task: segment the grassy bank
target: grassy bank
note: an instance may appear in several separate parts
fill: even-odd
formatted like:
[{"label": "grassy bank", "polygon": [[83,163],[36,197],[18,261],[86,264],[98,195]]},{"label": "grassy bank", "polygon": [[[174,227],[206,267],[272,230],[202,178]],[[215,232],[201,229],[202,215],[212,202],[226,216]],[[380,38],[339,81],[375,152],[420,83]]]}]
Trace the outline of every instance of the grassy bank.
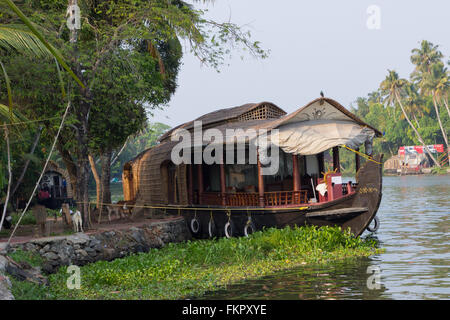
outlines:
[{"label": "grassy bank", "polygon": [[25,297],[23,292],[31,289],[36,299],[179,299],[200,295],[207,291],[218,289],[240,280],[260,277],[280,270],[312,263],[326,263],[339,259],[358,256],[367,256],[380,252],[374,240],[355,238],[337,228],[326,227],[319,229],[312,227],[299,228],[271,229],[256,233],[247,238],[240,238],[194,241],[183,243],[171,244],[161,249],[153,249],[147,253],[138,254],[108,262],[101,261],[81,267],[81,290],[69,290],[66,285],[67,277],[66,268],[61,268],[58,273],[50,276],[50,287],[21,289],[22,284],[14,281],[13,292],[17,299],[30,298],[28,293]]}]

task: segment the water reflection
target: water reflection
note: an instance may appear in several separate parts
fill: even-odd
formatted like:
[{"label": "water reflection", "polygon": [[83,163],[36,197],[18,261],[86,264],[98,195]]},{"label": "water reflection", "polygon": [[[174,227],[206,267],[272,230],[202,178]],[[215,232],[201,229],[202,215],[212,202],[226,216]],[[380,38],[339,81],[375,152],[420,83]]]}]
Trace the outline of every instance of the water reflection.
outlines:
[{"label": "water reflection", "polygon": [[[256,280],[241,283],[220,291],[203,296],[202,299],[313,299],[380,299],[385,291],[385,287],[381,284],[380,289],[369,290],[367,284],[368,277],[374,273],[367,273],[369,266],[373,265],[372,261],[367,258],[358,258],[356,259],[349,259],[335,263],[331,266],[321,266],[317,265],[304,267],[279,273]],[[371,285],[376,283],[371,281]],[[349,277],[350,274],[354,276]]]},{"label": "water reflection", "polygon": [[[225,290],[207,294],[200,299],[450,299],[450,241],[448,235],[450,224],[450,176],[421,176],[385,177],[383,181],[383,198],[378,214],[381,225],[375,236],[386,250],[384,254],[362,259],[351,259],[324,266],[310,266],[282,272],[260,279],[230,286]],[[369,290],[367,286],[368,267],[378,267],[381,271],[381,288],[377,290]]]}]

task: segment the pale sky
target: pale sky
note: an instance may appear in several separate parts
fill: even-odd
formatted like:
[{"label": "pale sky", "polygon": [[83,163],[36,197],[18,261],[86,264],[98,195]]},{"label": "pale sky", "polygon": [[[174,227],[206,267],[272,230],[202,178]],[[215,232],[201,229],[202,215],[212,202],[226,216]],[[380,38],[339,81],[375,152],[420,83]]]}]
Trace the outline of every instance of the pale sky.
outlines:
[{"label": "pale sky", "polygon": [[[324,0],[320,1],[268,0],[216,0],[214,4],[195,6],[209,9],[208,16],[222,22],[230,20],[239,25],[248,25],[254,40],[262,41],[260,46],[271,51],[267,59],[257,60],[247,55],[242,62],[240,52],[227,62],[231,66],[222,66],[220,74],[211,68],[201,66],[198,60],[190,54],[185,54],[179,75],[177,91],[164,111],[157,111],[151,121],[162,122],[172,126],[185,122],[217,109],[236,106],[251,102],[271,101],[289,113],[318,97],[321,90],[329,97],[349,108],[358,96],[364,96],[376,89],[387,73],[387,69],[395,69],[401,77],[408,78],[413,69],[410,59],[412,49],[419,46],[420,41],[425,39],[439,46],[447,62],[449,58],[450,40],[450,0],[371,0]],[[380,29],[368,29],[367,22],[371,15],[366,12],[370,5],[377,5],[380,11]]]}]

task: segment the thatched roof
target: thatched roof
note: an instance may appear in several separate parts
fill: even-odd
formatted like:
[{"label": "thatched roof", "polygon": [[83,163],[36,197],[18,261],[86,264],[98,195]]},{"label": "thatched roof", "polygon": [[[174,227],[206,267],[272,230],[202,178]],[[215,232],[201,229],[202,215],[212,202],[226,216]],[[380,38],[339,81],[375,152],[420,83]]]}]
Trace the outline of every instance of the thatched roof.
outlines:
[{"label": "thatched roof", "polygon": [[[159,141],[163,141],[169,137],[176,130],[182,128],[188,130],[194,129],[194,121],[202,121],[203,129],[212,125],[216,126],[224,123],[235,122],[240,120],[239,118],[247,113],[254,111],[260,107],[267,106],[280,116],[286,114],[286,112],[274,104],[270,102],[262,102],[258,103],[248,103],[240,106],[229,108],[220,109],[203,115],[196,119],[179,125],[168,131],[159,138]],[[260,119],[262,120],[269,119],[274,119],[274,117],[269,117],[265,118]],[[255,117],[251,117],[253,121]]]}]

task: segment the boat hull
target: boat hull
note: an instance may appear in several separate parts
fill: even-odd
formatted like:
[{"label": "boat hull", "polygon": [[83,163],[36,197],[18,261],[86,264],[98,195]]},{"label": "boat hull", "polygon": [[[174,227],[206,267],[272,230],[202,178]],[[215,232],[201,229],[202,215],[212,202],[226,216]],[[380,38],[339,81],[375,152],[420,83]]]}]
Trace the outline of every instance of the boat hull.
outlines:
[{"label": "boat hull", "polygon": [[[262,230],[263,228],[312,225],[319,226],[339,226],[344,230],[349,229],[355,236],[359,236],[364,232],[376,215],[382,196],[382,167],[381,163],[383,155],[373,158],[376,162],[368,161],[360,169],[357,174],[357,185],[355,192],[333,201],[316,204],[309,204],[302,207],[274,207],[268,208],[244,207],[194,206],[187,208],[167,208],[169,212],[183,215],[194,237],[200,238],[221,237],[226,236],[226,228],[230,236],[244,236],[251,231]],[[245,227],[251,223],[251,228]]]}]

